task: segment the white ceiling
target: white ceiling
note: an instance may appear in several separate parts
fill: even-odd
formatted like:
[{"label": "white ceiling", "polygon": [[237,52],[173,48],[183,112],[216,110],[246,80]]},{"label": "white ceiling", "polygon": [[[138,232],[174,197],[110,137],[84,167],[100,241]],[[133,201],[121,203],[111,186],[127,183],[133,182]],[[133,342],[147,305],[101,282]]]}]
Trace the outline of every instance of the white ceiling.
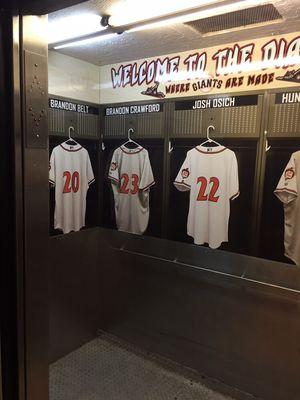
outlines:
[{"label": "white ceiling", "polygon": [[[58,50],[61,54],[67,55],[98,65],[104,65],[137,59],[156,56],[193,49],[198,49],[231,42],[245,40],[274,35],[298,31],[300,26],[300,0],[276,0],[271,1],[284,18],[283,22],[276,23],[259,27],[245,28],[241,30],[203,37],[191,28],[183,24],[178,24],[161,28],[154,29],[131,33],[125,33],[110,40],[83,46],[72,47]],[[49,19],[50,21],[82,12],[96,12],[102,15],[106,14],[111,15],[113,9],[117,4],[126,0],[91,0],[84,3],[50,14]],[[147,3],[152,0],[140,0],[141,7],[147,7]],[[197,2],[201,6],[201,0]]]}]

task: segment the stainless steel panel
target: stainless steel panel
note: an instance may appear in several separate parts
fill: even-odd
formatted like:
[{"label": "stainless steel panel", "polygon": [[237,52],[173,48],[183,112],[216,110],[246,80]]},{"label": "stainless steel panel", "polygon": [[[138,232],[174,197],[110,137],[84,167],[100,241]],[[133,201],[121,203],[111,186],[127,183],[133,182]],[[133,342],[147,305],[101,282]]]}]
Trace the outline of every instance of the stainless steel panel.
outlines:
[{"label": "stainless steel panel", "polygon": [[[24,101],[22,110],[26,125],[26,140],[22,150],[23,203],[24,221],[23,233],[24,237],[24,245],[22,249],[24,256],[24,281],[25,301],[24,305],[25,315],[25,336],[23,340],[25,347],[25,354],[26,398],[33,400],[48,399],[48,358],[47,351],[49,327],[47,286],[49,226],[49,186],[48,182],[49,174],[48,129],[48,92],[47,88],[48,76],[47,54],[48,50],[46,36],[40,33],[47,31],[47,16],[24,16],[21,21],[20,39],[26,64],[21,76],[23,84],[21,91]],[[40,125],[31,130],[34,120],[42,112],[45,107],[45,115],[41,117]],[[28,115],[31,105],[35,115]],[[39,139],[34,133],[39,132]]]},{"label": "stainless steel panel", "polygon": [[47,68],[47,57],[43,55],[33,53],[29,51],[25,50],[25,83],[26,123],[26,145],[30,148],[46,148],[48,139],[47,130],[48,129],[46,116],[47,112],[48,90],[48,85],[47,76],[44,72]]}]

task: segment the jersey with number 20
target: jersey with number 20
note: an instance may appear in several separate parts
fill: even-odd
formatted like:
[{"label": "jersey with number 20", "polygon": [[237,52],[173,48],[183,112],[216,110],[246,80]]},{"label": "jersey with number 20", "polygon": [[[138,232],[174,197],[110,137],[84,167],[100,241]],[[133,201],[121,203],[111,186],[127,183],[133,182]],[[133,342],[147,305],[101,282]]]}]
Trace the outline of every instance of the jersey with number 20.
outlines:
[{"label": "jersey with number 20", "polygon": [[149,219],[149,201],[150,187],[155,183],[147,149],[140,146],[131,150],[123,145],[114,151],[111,162],[108,177],[111,181],[114,195],[116,221],[118,230],[138,234],[144,233],[147,228]]},{"label": "jersey with number 20", "polygon": [[194,244],[201,244],[208,243],[211,248],[218,248],[222,242],[228,241],[228,226],[230,211],[230,200],[236,198],[239,194],[238,168],[235,153],[231,150],[223,146],[212,147],[198,146],[188,152],[185,160],[176,178],[174,184],[179,190],[184,191],[190,190],[190,197],[187,230],[188,235],[194,237]]},{"label": "jersey with number 20", "polygon": [[66,233],[79,230],[85,225],[86,203],[86,197],[89,186],[94,180],[94,176],[88,152],[78,144],[74,145],[70,145],[64,143],[55,147],[52,152],[50,160],[49,182],[55,186],[55,204],[54,225],[55,229],[59,229]]}]

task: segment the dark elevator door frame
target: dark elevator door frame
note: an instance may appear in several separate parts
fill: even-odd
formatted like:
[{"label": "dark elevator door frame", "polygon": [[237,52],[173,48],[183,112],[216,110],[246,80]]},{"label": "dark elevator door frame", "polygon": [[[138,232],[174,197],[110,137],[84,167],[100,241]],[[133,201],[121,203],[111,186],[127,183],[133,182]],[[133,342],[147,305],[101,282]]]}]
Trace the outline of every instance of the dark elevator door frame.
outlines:
[{"label": "dark elevator door frame", "polygon": [[[9,303],[13,321],[5,338],[0,340],[5,344],[10,340],[12,344],[9,363],[5,362],[3,376],[11,374],[11,378],[4,382],[5,386],[4,391],[8,398],[16,399],[47,400],[49,396],[48,385],[48,318],[48,255],[49,233],[48,165],[48,124],[47,119],[48,97],[48,67],[47,63],[48,47],[46,38],[47,18],[44,14],[83,2],[77,0],[47,1],[42,2],[34,0],[8,3],[5,10],[8,28],[4,37],[8,47],[5,53],[9,79],[5,106],[10,110],[4,137],[7,141],[11,140],[12,147],[5,147],[11,164],[7,164],[5,170],[7,178],[11,180],[13,188],[9,196],[12,212],[9,221],[12,227],[12,238],[7,234],[6,239],[11,245],[10,251],[11,259],[5,264],[4,276],[9,278],[14,291],[10,296]],[[35,113],[40,113],[44,107],[46,111],[39,126],[34,123]],[[15,376],[11,368],[12,363],[16,371]]]}]

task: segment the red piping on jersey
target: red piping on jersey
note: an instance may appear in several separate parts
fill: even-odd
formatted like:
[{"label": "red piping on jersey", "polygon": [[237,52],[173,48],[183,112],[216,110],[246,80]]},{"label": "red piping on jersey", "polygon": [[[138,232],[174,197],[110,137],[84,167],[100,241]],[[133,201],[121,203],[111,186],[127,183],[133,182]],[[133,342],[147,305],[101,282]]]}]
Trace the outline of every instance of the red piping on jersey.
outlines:
[{"label": "red piping on jersey", "polygon": [[111,176],[108,176],[109,179],[114,181],[115,183],[119,184],[119,180]]},{"label": "red piping on jersey", "polygon": [[297,191],[291,189],[285,188],[279,188],[274,190],[276,191],[274,192],[281,191],[285,191],[298,195]]},{"label": "red piping on jersey", "polygon": [[154,180],[153,182],[146,186],[147,187],[141,188],[139,189],[143,191],[149,188],[156,183],[155,182]]},{"label": "red piping on jersey", "polygon": [[201,152],[199,153],[208,154],[215,154],[220,153],[227,149],[225,146],[223,149],[222,149],[218,151],[214,151],[206,152],[201,150],[197,147],[195,147],[197,151]]},{"label": "red piping on jersey", "polygon": [[138,151],[132,152],[128,152],[125,150],[124,150],[122,146],[120,147],[121,149],[124,153],[132,155],[130,154],[136,154],[140,152],[145,148],[141,147]]},{"label": "red piping on jersey", "polygon": [[174,181],[173,184],[174,182],[174,186],[176,184],[183,185],[189,188],[191,188],[191,186],[183,182]]},{"label": "red piping on jersey", "polygon": [[233,200],[239,196],[240,192],[238,191],[237,193],[230,197],[230,200]]},{"label": "red piping on jersey", "polygon": [[72,152],[76,152],[82,149],[82,145],[81,147],[77,149],[72,149],[74,150],[70,149],[65,148],[61,143],[60,145],[65,151]]}]

